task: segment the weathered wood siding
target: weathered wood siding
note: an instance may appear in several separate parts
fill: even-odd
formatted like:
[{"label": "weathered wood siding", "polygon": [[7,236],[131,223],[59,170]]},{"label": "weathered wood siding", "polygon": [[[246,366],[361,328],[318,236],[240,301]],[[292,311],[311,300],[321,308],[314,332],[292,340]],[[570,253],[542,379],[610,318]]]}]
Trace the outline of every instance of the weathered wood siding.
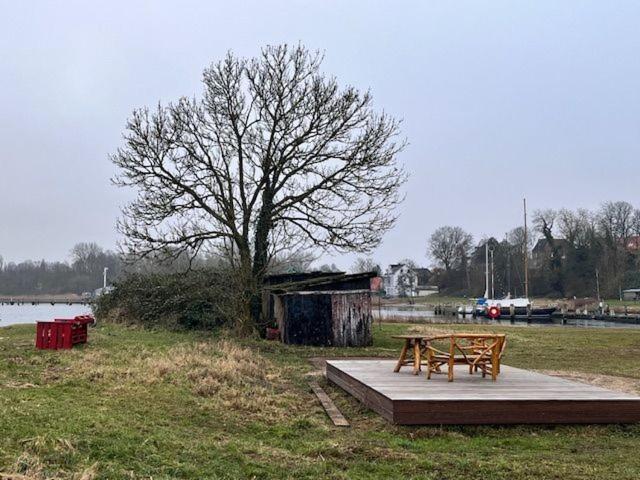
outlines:
[{"label": "weathered wood siding", "polygon": [[274,304],[274,315],[280,329],[282,341],[288,344],[323,346],[364,346],[372,344],[371,329],[371,298],[369,292],[357,291],[334,291],[332,292],[296,292],[277,295]]},{"label": "weathered wood siding", "polygon": [[283,342],[289,344],[325,346],[330,346],[332,337],[331,330],[331,299],[329,295],[319,293],[302,295],[297,293],[279,295],[279,300],[276,304],[274,312],[277,316]]},{"label": "weathered wood siding", "polygon": [[341,294],[332,294],[333,346],[367,346],[372,344],[371,323],[372,316],[371,311],[371,297],[370,292],[349,292]]}]

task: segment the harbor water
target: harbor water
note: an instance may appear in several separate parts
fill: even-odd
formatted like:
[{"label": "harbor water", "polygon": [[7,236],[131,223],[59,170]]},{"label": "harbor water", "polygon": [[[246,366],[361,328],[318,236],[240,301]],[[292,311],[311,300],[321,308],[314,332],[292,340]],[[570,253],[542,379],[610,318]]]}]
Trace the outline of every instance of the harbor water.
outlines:
[{"label": "harbor water", "polygon": [[469,314],[464,316],[460,314],[437,315],[432,308],[414,305],[405,305],[382,306],[378,308],[374,303],[373,312],[375,321],[401,322],[435,324],[451,323],[464,324],[492,324],[508,326],[520,326],[567,327],[608,328],[640,328],[640,324],[594,319],[566,319],[542,317],[543,318],[534,317],[530,319],[522,318],[511,319],[507,318],[491,319],[483,317],[474,318]]},{"label": "harbor water", "polygon": [[80,315],[92,313],[90,305],[76,304],[69,305],[65,304],[43,304],[33,305],[29,304],[13,305],[5,304],[0,306],[0,327],[4,327],[16,324],[29,324],[34,323],[39,320],[52,320],[55,318],[71,318]]}]

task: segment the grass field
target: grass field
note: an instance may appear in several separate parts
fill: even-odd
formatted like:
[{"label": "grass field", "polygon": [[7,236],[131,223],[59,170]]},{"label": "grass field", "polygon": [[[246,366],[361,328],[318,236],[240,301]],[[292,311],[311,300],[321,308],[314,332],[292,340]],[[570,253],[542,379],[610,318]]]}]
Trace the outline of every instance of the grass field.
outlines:
[{"label": "grass field", "polygon": [[[91,331],[89,345],[69,351],[35,351],[32,345],[33,326],[14,326],[0,330],[0,478],[29,479],[114,479],[139,478],[158,479],[318,478],[338,479],[403,478],[412,479],[637,479],[640,465],[637,447],[640,440],[640,426],[393,427],[334,386],[322,384],[353,426],[343,430],[332,426],[307,385],[316,374],[309,357],[349,355],[395,356],[400,346],[388,336],[411,328],[427,329],[431,327],[393,324],[375,328],[375,345],[367,349],[330,349],[293,347],[257,340],[238,341],[206,333],[180,333],[103,325]],[[438,330],[486,330],[507,332],[509,341],[505,363],[524,368],[563,371],[616,383],[632,391],[640,389],[640,330],[613,330],[437,325]]]}]

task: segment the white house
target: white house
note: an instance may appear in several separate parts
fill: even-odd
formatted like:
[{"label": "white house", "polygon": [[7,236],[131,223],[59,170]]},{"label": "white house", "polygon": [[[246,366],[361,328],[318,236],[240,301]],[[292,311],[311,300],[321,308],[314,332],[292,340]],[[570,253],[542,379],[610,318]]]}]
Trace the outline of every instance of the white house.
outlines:
[{"label": "white house", "polygon": [[411,267],[405,264],[391,264],[387,269],[383,277],[384,290],[388,296],[415,296],[418,284],[418,275]]}]

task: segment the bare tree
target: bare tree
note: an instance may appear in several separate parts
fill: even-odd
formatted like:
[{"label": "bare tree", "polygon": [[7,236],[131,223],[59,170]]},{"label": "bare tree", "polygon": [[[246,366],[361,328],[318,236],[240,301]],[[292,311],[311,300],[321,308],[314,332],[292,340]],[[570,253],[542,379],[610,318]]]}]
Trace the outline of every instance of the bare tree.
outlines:
[{"label": "bare tree", "polygon": [[621,201],[616,202],[607,202],[603,203],[598,214],[598,225],[604,237],[610,240],[611,245],[615,244],[618,242],[626,240],[631,234],[633,230],[634,207],[627,202]]},{"label": "bare tree", "polygon": [[632,230],[634,235],[639,236],[640,236],[640,209],[636,209],[634,212],[632,222]]},{"label": "bare tree", "polygon": [[459,227],[444,226],[437,229],[431,236],[428,243],[429,254],[437,261],[441,263],[447,273],[456,265],[466,262],[473,240],[472,236]]},{"label": "bare tree", "polygon": [[323,264],[318,267],[318,270],[322,272],[332,273],[341,272],[341,270],[337,267],[335,263],[330,263],[332,264]]},{"label": "bare tree", "polygon": [[268,271],[269,274],[293,273],[308,271],[312,264],[317,258],[312,252],[300,250],[301,251],[286,252],[272,257],[269,264]]},{"label": "bare tree", "polygon": [[524,227],[520,226],[514,228],[508,232],[506,237],[508,242],[511,246],[516,247],[521,253],[526,251],[530,251],[533,246],[533,239],[531,235],[527,235],[526,238],[527,244],[525,249],[525,234]]},{"label": "bare tree", "polygon": [[106,252],[97,244],[93,242],[83,242],[75,244],[71,252],[72,265],[75,270],[84,273],[92,273],[101,272],[103,268],[107,266],[107,258],[113,256],[113,252]]},{"label": "bare tree", "polygon": [[[400,189],[407,176],[396,160],[405,143],[399,139],[399,122],[386,114],[373,111],[371,94],[348,87],[341,89],[335,78],[321,74],[322,56],[300,47],[279,46],[266,47],[258,58],[244,59],[228,54],[224,60],[205,69],[203,77],[204,95],[202,99],[182,98],[177,102],[151,110],[145,108],[135,111],[126,126],[125,144],[111,159],[121,170],[114,180],[117,185],[138,189],[138,197],[125,208],[118,228],[125,236],[124,248],[142,256],[167,250],[195,252],[222,244],[242,276],[254,321],[259,313],[258,291],[270,259],[279,252],[310,245],[333,251],[369,251],[395,223],[394,207],[401,201]],[[241,325],[250,328],[255,325],[249,320]]]},{"label": "bare tree", "polygon": [[381,275],[382,270],[379,264],[375,262],[375,260],[371,258],[360,257],[356,259],[356,260],[351,268],[352,273],[360,273],[375,272],[379,275]]},{"label": "bare tree", "polygon": [[569,243],[575,247],[582,247],[590,245],[593,240],[595,232],[595,220],[593,214],[589,211],[585,209],[579,209],[575,212],[567,209],[561,209],[557,215],[558,229],[560,233]]},{"label": "bare tree", "polygon": [[545,210],[538,210],[534,212],[533,221],[535,229],[539,231],[547,240],[552,247],[554,243],[554,231],[553,233],[554,224],[558,216],[558,212],[552,209],[547,209]]}]

